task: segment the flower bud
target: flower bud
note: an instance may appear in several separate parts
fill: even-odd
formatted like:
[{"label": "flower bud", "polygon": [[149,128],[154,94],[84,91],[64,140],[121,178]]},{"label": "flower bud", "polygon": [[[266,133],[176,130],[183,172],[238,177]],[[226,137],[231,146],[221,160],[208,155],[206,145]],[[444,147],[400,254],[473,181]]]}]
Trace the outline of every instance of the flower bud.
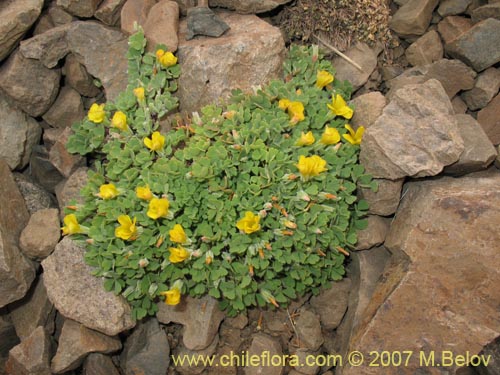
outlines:
[{"label": "flower bud", "polygon": [[139,260],[139,266],[140,268],[144,268],[148,266],[149,265],[149,261],[146,259],[144,258]]}]

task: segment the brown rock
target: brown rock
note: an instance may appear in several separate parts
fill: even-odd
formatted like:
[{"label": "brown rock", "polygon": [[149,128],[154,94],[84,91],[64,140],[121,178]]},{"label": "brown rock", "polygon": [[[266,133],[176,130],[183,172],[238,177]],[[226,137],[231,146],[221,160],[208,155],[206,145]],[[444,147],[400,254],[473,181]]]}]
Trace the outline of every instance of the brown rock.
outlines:
[{"label": "brown rock", "polygon": [[143,26],[152,7],[156,4],[156,0],[127,0],[123,6],[121,12],[121,30],[128,34],[132,34],[135,32],[134,27],[134,23],[137,22],[137,24]]},{"label": "brown rock", "polygon": [[0,340],[0,367],[1,371],[5,371],[5,363],[8,359],[9,351],[14,347],[20,343],[20,341],[16,334],[14,327],[9,317],[9,314],[4,310],[0,315],[0,336],[3,340]]},{"label": "brown rock", "polygon": [[394,214],[396,211],[400,200],[402,187],[404,179],[391,180],[383,179],[374,179],[378,185],[378,189],[375,193],[370,189],[360,187],[358,195],[360,199],[365,199],[369,205],[369,213],[376,215],[387,216]]},{"label": "brown rock", "polygon": [[52,3],[48,10],[48,13],[50,17],[52,24],[53,22],[54,27],[60,26],[71,23],[72,22],[76,20],[76,18],[69,13],[65,11],[62,7],[56,5],[56,4]]},{"label": "brown rock", "polygon": [[385,108],[381,117],[365,131],[361,146],[360,161],[365,167],[367,172],[375,177],[395,180],[407,176],[420,177],[436,175],[446,166],[457,161],[464,148],[463,142],[457,127],[453,109],[445,91],[437,80],[432,79],[422,84],[408,85],[396,91],[391,101]]},{"label": "brown rock", "polygon": [[[500,173],[491,171],[459,178],[443,178],[435,180],[412,182],[407,185],[407,191],[393,223],[385,245],[393,252],[407,258],[386,269],[378,284],[362,320],[350,340],[349,350],[398,350],[403,347],[407,350],[420,351],[435,350],[435,363],[442,363],[441,350],[449,350],[449,343],[453,341],[453,353],[479,353],[484,346],[500,335],[500,317],[497,312],[500,301],[499,245],[500,235],[497,229],[500,218],[500,190]],[[413,374],[428,370],[425,364],[419,363],[418,356],[410,359],[404,371]],[[364,365],[356,368],[344,367],[343,374],[379,374],[379,370]],[[453,374],[456,370],[456,363],[446,368]]]},{"label": "brown rock", "polygon": [[493,18],[500,19],[500,3],[492,3],[476,8],[472,13],[472,22],[475,23],[479,22],[488,18]]},{"label": "brown rock", "polygon": [[84,203],[83,197],[80,196],[80,190],[87,184],[88,180],[88,167],[79,167],[66,181],[62,181],[56,188],[56,195],[61,213],[67,205],[73,200],[80,204]]},{"label": "brown rock", "polygon": [[465,12],[473,0],[443,0],[440,4],[437,11],[439,15],[443,17],[461,14]]},{"label": "brown rock", "polygon": [[[180,358],[191,358],[201,356],[205,358],[212,356],[215,352],[217,348],[219,341],[219,337],[220,336],[216,335],[212,342],[205,349],[197,350],[191,350],[187,349],[184,345],[180,344],[174,351],[174,355]],[[195,365],[186,363],[175,365],[175,370],[179,373],[189,375],[193,375],[200,374],[204,371],[207,366],[200,361]],[[159,372],[155,374],[161,375],[164,374]],[[130,373],[131,375],[134,373]]]},{"label": "brown rock", "polygon": [[78,17],[92,17],[98,6],[102,0],[57,0],[57,5],[61,7],[71,14]]},{"label": "brown rock", "polygon": [[210,0],[209,2],[210,6],[215,7],[220,7],[229,9],[241,14],[255,14],[267,12],[272,10],[284,4],[291,2],[291,0],[235,0]]},{"label": "brown rock", "polygon": [[355,247],[355,250],[366,250],[371,248],[375,246],[381,245],[384,241],[389,229],[391,219],[386,218],[376,215],[370,215],[367,217],[368,225],[366,229],[358,231],[357,236],[358,236],[358,240]]},{"label": "brown rock", "polygon": [[123,6],[126,0],[103,0],[101,4],[94,14],[95,17],[107,25],[112,26],[116,25],[120,19],[120,14]]},{"label": "brown rock", "polygon": [[53,68],[58,64],[59,60],[66,56],[69,52],[69,48],[66,41],[66,36],[69,25],[63,25],[49,30],[21,42],[20,51],[24,57],[39,60],[46,68]]},{"label": "brown rock", "polygon": [[354,114],[351,120],[351,125],[356,127],[363,126],[366,128],[372,125],[375,121],[382,113],[383,109],[386,105],[387,101],[382,93],[377,91],[364,94],[356,97],[350,102],[355,110],[354,109]]},{"label": "brown rock", "polygon": [[418,35],[422,35],[426,32],[431,20],[433,11],[438,4],[440,0],[425,0],[417,1],[413,0],[408,2],[398,9],[389,23],[390,28],[396,32],[399,35],[403,37],[408,37]]},{"label": "brown rock", "polygon": [[48,69],[37,60],[24,58],[20,52],[16,50],[0,68],[0,88],[14,101],[15,105],[30,115],[34,117],[41,115],[49,108],[55,99],[59,89],[60,73],[60,69]]},{"label": "brown rock", "polygon": [[71,127],[74,123],[83,119],[86,115],[83,109],[83,103],[79,93],[69,86],[64,86],[61,90],[56,100],[50,109],[42,116],[45,121],[54,127]]},{"label": "brown rock", "polygon": [[58,242],[61,235],[59,217],[59,210],[51,208],[38,211],[31,216],[28,224],[21,234],[19,242],[21,249],[25,255],[32,259],[41,260],[45,258],[51,254]]},{"label": "brown rock", "polygon": [[21,252],[18,247],[18,239],[21,232],[26,225],[29,219],[29,215],[24,202],[24,199],[17,187],[8,165],[0,158],[0,271],[0,308],[14,301],[21,299],[27,292],[35,277],[35,267]]},{"label": "brown rock", "polygon": [[67,141],[72,131],[70,127],[66,127],[64,131],[61,133],[56,142],[51,148],[49,152],[49,158],[50,162],[54,165],[63,176],[68,177],[78,168],[85,164],[85,158],[77,154],[71,154],[67,151],[66,146]]},{"label": "brown rock", "polygon": [[61,174],[52,164],[49,160],[49,153],[46,148],[46,147],[42,145],[34,146],[30,161],[31,174],[35,182],[48,191],[53,193],[56,187],[64,178]]},{"label": "brown rock", "polygon": [[[262,333],[258,333],[253,336],[251,345],[247,352],[249,356],[255,355],[260,357],[264,351],[269,351],[270,358],[275,355],[280,356],[283,354],[281,346],[277,340],[266,334]],[[266,363],[262,363],[258,366],[245,366],[244,371],[245,375],[258,375],[262,374],[271,375],[281,375],[284,371],[284,367],[280,366],[271,366]]]},{"label": "brown rock", "polygon": [[70,319],[65,319],[61,334],[59,338],[58,348],[56,353],[52,360],[51,368],[54,373],[63,373],[67,371],[75,369],[81,365],[86,355],[93,352],[110,353],[120,350],[122,346],[118,337],[111,337],[90,329]]},{"label": "brown rock", "polygon": [[498,94],[489,104],[478,113],[477,119],[480,124],[488,137],[493,144],[496,145],[500,144],[500,94]]},{"label": "brown rock", "polygon": [[184,326],[183,337],[183,342],[186,348],[190,350],[200,350],[206,348],[213,340],[224,317],[224,313],[219,309],[217,300],[208,296],[198,299],[187,296],[183,298],[180,304],[175,306],[169,306],[163,303],[159,303],[159,310],[157,314],[157,319],[162,323],[167,324],[171,322],[182,324]]},{"label": "brown rock", "polygon": [[83,367],[83,375],[120,375],[119,371],[114,364],[112,359],[108,356],[98,353],[90,353],[86,358]]},{"label": "brown rock", "polygon": [[35,25],[33,31],[33,36],[37,35],[42,34],[55,27],[53,23],[49,14],[45,12],[38,18],[38,20]]},{"label": "brown rock", "polygon": [[57,310],[66,317],[74,320],[90,328],[111,336],[133,327],[136,323],[132,321],[130,307],[124,299],[104,290],[102,279],[92,276],[92,268],[85,263],[83,257],[86,250],[66,236],[56,247],[55,251],[41,263],[44,270],[44,281],[49,299],[53,302]]},{"label": "brown rock", "polygon": [[434,30],[431,30],[418,39],[408,47],[405,54],[408,62],[414,66],[426,65],[442,59],[444,51],[438,32]]},{"label": "brown rock", "polygon": [[222,100],[228,97],[233,89],[238,88],[248,92],[253,86],[267,83],[271,79],[280,76],[285,49],[282,36],[278,28],[272,26],[253,15],[240,15],[232,13],[220,13],[221,18],[232,28],[220,38],[199,37],[185,42],[186,20],[181,21],[180,28],[178,56],[182,69],[182,74],[178,81],[179,87],[177,94],[181,104],[181,109],[188,112],[198,110],[204,105]]},{"label": "brown rock", "polygon": [[349,294],[352,287],[351,279],[345,278],[339,281],[330,283],[328,289],[322,288],[319,294],[310,298],[310,304],[319,315],[320,316],[321,324],[324,329],[336,329],[339,325],[346,312]]},{"label": "brown rock", "polygon": [[304,307],[299,310],[299,317],[295,321],[295,326],[298,337],[298,342],[300,343],[300,347],[304,347],[310,350],[315,351],[320,348],[324,341],[321,329],[320,317],[310,310]]},{"label": "brown rock", "polygon": [[461,95],[463,99],[467,104],[467,107],[471,110],[475,110],[484,108],[498,92],[500,88],[500,69],[489,68],[478,76],[474,86],[471,90],[465,92]]},{"label": "brown rock", "polygon": [[8,375],[51,375],[49,360],[52,353],[52,346],[49,335],[45,331],[43,327],[38,327],[33,331],[29,337],[24,340],[10,351],[8,360],[5,368]]},{"label": "brown rock", "polygon": [[457,95],[451,101],[451,103],[455,112],[455,114],[465,114],[468,108],[467,104],[463,101],[461,97]]},{"label": "brown rock", "polygon": [[86,69],[83,65],[79,63],[75,56],[73,54],[69,54],[66,59],[65,64],[63,68],[63,73],[65,76],[65,81],[79,93],[84,96],[89,97],[93,97],[99,94],[100,90],[95,86],[93,82],[93,78],[89,75]]},{"label": "brown rock", "polygon": [[176,52],[178,45],[178,38],[177,36],[179,24],[179,6],[175,1],[163,0],[152,6],[144,24],[144,32],[148,42],[148,50],[153,51],[158,44],[165,44],[169,51]]},{"label": "brown rock", "polygon": [[439,22],[437,28],[439,33],[445,44],[451,43],[454,40],[472,27],[472,23],[470,19],[465,17],[455,16],[444,17],[446,18]]},{"label": "brown rock", "polygon": [[243,313],[241,313],[234,317],[228,317],[223,321],[228,324],[232,327],[241,330],[247,326],[248,322],[248,317]]}]

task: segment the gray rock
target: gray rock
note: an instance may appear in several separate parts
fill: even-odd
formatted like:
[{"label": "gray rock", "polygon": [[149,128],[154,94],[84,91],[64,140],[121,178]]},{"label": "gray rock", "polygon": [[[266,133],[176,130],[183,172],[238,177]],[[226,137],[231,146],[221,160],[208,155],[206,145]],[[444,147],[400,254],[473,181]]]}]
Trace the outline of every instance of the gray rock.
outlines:
[{"label": "gray rock", "polygon": [[206,36],[218,38],[226,32],[230,28],[226,22],[208,7],[195,7],[188,9],[187,18],[186,40],[190,40],[197,36]]},{"label": "gray rock", "polygon": [[352,84],[354,92],[355,91],[365,84],[368,80],[370,76],[374,71],[377,65],[377,57],[380,51],[370,48],[367,44],[359,42],[345,52],[345,54],[362,67],[363,71],[361,71],[341,57],[336,57],[331,61],[336,70],[335,79],[340,81],[347,80]]},{"label": "gray rock", "polygon": [[233,317],[228,317],[223,321],[228,324],[232,327],[241,330],[247,326],[248,324],[248,317],[243,313],[239,313],[237,316]]},{"label": "gray rock", "polygon": [[498,3],[493,3],[482,6],[475,9],[472,13],[472,22],[476,23],[486,19],[489,18],[493,18],[500,19],[500,2],[496,2]]},{"label": "gray rock", "polygon": [[27,226],[22,232],[19,241],[20,247],[24,254],[30,258],[36,260],[41,260],[50,255],[59,241],[61,233],[59,218],[59,210],[52,208],[50,209],[43,209],[38,211],[31,216]]},{"label": "gray rock", "polygon": [[65,319],[60,337],[56,354],[52,359],[51,368],[53,372],[57,374],[66,372],[75,369],[81,365],[86,355],[93,352],[108,353],[116,352],[122,348],[121,342],[118,337],[111,337],[90,329],[70,319]]},{"label": "gray rock", "polygon": [[322,327],[329,330],[337,328],[341,322],[346,312],[348,299],[352,284],[350,278],[345,278],[339,281],[330,283],[328,288],[321,289],[320,293],[316,296],[311,297],[310,302],[311,305],[320,317]]},{"label": "gray rock", "polygon": [[21,342],[16,334],[14,326],[11,321],[8,313],[4,310],[5,311],[0,312],[0,336],[3,340],[0,340],[0,374],[4,375],[5,363],[8,359],[9,351],[18,344]]},{"label": "gray rock", "polygon": [[[33,148],[32,154],[30,160],[31,175],[36,183],[38,184],[49,192],[53,193],[55,192],[55,188],[64,178],[64,177],[49,160],[49,153],[44,145],[38,145]],[[44,133],[45,136],[46,131]]]},{"label": "gray rock", "polygon": [[92,17],[98,6],[102,0],[57,0],[57,5],[61,7],[71,14],[78,17]]},{"label": "gray rock", "polygon": [[170,348],[166,333],[160,326],[158,322],[155,318],[151,318],[146,321],[138,324],[125,343],[123,352],[121,353],[120,362],[123,370],[126,375],[134,375],[140,373],[151,375],[166,375],[170,362]]},{"label": "gray rock", "polygon": [[443,58],[444,49],[439,35],[436,30],[431,30],[418,39],[408,47],[405,54],[408,62],[414,66],[418,66],[430,64]]},{"label": "gray rock", "polygon": [[94,97],[100,93],[99,88],[95,86],[93,78],[88,73],[86,69],[83,65],[79,63],[77,59],[73,54],[69,54],[66,59],[65,64],[63,68],[63,73],[65,76],[65,81],[68,85],[72,87],[79,93],[84,96],[89,97]]},{"label": "gray rock", "polygon": [[[281,356],[283,352],[280,344],[277,340],[266,334],[262,333],[258,333],[253,336],[251,344],[247,354],[250,356],[254,355],[261,356],[264,351],[269,351],[270,358],[275,355]],[[270,366],[265,363],[260,363],[259,366],[251,366],[247,364],[244,368],[244,375],[259,375],[263,374],[270,375],[281,375],[284,371],[284,367],[278,366]]]},{"label": "gray rock", "polygon": [[445,45],[445,50],[448,55],[461,60],[473,68],[478,72],[482,71],[500,61],[500,45],[497,40],[500,40],[500,20],[490,18],[476,24],[471,28],[459,36],[453,41]]},{"label": "gray rock", "polygon": [[96,11],[94,15],[100,21],[109,26],[113,26],[117,24],[120,19],[120,14],[123,6],[126,0],[104,0]]},{"label": "gray rock", "polygon": [[448,16],[457,15],[464,13],[472,2],[472,0],[443,0],[440,4],[437,11],[440,16],[444,17]]},{"label": "gray rock", "polygon": [[55,99],[59,89],[60,73],[60,69],[48,69],[37,60],[24,58],[20,52],[16,50],[0,68],[0,87],[6,95],[13,99],[15,105],[30,115],[35,117],[41,115],[48,109]]},{"label": "gray rock", "polygon": [[358,240],[355,247],[355,250],[366,250],[379,245],[383,244],[384,241],[389,229],[391,219],[386,218],[376,215],[369,215],[367,218],[368,224],[367,228],[363,230],[357,231]]},{"label": "gray rock", "polygon": [[114,364],[112,359],[108,356],[98,353],[90,353],[86,358],[84,362],[83,369],[83,375],[120,375],[120,373]]},{"label": "gray rock", "polygon": [[59,136],[56,142],[51,148],[49,152],[49,160],[57,169],[63,176],[68,177],[75,171],[80,167],[85,165],[85,158],[78,154],[72,154],[67,151],[66,146],[67,141],[72,132],[71,127],[66,127],[62,133]]},{"label": "gray rock", "polygon": [[0,61],[6,58],[23,36],[34,23],[41,13],[44,0],[28,0],[22,1],[6,0],[1,2],[0,7]]},{"label": "gray rock", "polygon": [[0,159],[0,271],[0,308],[8,304],[24,297],[28,291],[35,277],[35,267],[21,252],[18,247],[18,239],[21,232],[24,228],[29,220],[29,215],[23,197],[20,192],[10,171],[9,167],[3,159]]},{"label": "gray rock", "polygon": [[[220,336],[216,335],[212,342],[205,349],[199,350],[191,350],[187,349],[183,344],[179,345],[174,351],[174,355],[180,358],[199,358],[208,357],[212,356],[215,352],[217,348],[219,341],[219,337]],[[201,374],[205,370],[207,366],[200,362],[196,365],[185,363],[181,364],[174,367],[177,372],[183,374],[190,375],[194,375]]]},{"label": "gray rock", "polygon": [[308,357],[321,355],[320,351],[312,351],[303,348],[299,348],[295,350],[290,354],[294,355],[297,361],[300,365],[294,367],[294,369],[289,372],[288,375],[302,375],[300,374],[309,375],[313,375],[317,374],[320,370],[320,368],[317,364],[313,365],[306,364],[311,361]]},{"label": "gray rock", "polygon": [[128,34],[134,34],[134,23],[143,26],[145,22],[151,8],[156,4],[156,0],[127,0],[123,6],[121,12],[121,30]]},{"label": "gray rock", "polygon": [[497,153],[491,142],[477,121],[469,115],[457,115],[456,117],[459,131],[464,141],[465,149],[456,163],[445,167],[444,174],[460,175],[482,170],[486,168],[495,160]]},{"label": "gray rock", "polygon": [[500,144],[500,94],[497,94],[490,102],[485,108],[478,112],[477,119],[483,129],[490,140],[494,145]]},{"label": "gray rock", "polygon": [[375,179],[378,185],[378,188],[376,192],[366,188],[360,188],[358,191],[358,197],[367,201],[369,205],[369,213],[382,216],[388,216],[394,214],[396,211],[400,200],[402,187],[404,179],[391,180],[385,179]]},{"label": "gray rock", "polygon": [[440,0],[410,0],[396,11],[389,24],[390,28],[402,37],[411,37],[417,35],[422,35],[426,32],[431,20],[433,11],[438,4]]},{"label": "gray rock", "polygon": [[437,29],[445,45],[455,40],[460,35],[468,30],[472,27],[472,23],[470,19],[465,17],[455,16],[448,16],[438,23]]},{"label": "gray rock", "polygon": [[30,215],[32,215],[36,212],[43,209],[53,208],[57,207],[56,201],[54,196],[49,193],[42,187],[38,185],[34,182],[28,177],[24,175],[19,173],[15,173],[14,176],[17,185],[24,199],[27,208]]},{"label": "gray rock", "polygon": [[[79,63],[83,64],[88,72],[93,76],[99,79],[103,86],[107,100],[112,101],[116,98],[119,93],[125,90],[128,81],[127,76],[127,60],[125,57],[128,50],[128,41],[126,36],[117,30],[92,21],[78,21],[73,23],[67,35],[67,39],[70,50],[74,55]],[[89,45],[89,40],[93,41]]]},{"label": "gray rock", "polygon": [[74,320],[90,328],[111,336],[133,327],[136,323],[132,321],[130,307],[124,299],[104,290],[102,279],[93,276],[91,267],[85,264],[83,257],[86,250],[68,237],[65,237],[56,247],[55,251],[41,263],[44,270],[44,281],[49,299],[53,302],[57,310],[66,317]]},{"label": "gray rock", "polygon": [[498,92],[500,88],[500,69],[488,68],[478,76],[474,86],[472,89],[462,93],[461,98],[467,103],[467,107],[471,110],[476,110],[484,108]]},{"label": "gray rock", "polygon": [[40,326],[45,328],[46,333],[52,333],[54,329],[55,310],[53,304],[49,301],[43,281],[43,275],[41,275],[29,292],[26,297],[9,305],[10,316],[15,328],[18,337],[24,340],[29,337],[36,328]]},{"label": "gray rock", "polygon": [[56,189],[56,194],[60,210],[63,211],[64,207],[68,205],[73,199],[78,203],[83,204],[84,202],[83,197],[80,196],[80,190],[87,184],[88,180],[88,167],[80,167],[65,181],[61,182]]},{"label": "gray rock", "polygon": [[280,77],[285,49],[283,38],[278,28],[272,26],[253,15],[240,15],[226,12],[219,14],[232,29],[220,38],[201,37],[189,41],[185,41],[186,27],[186,20],[181,20],[180,24],[178,57],[182,68],[177,95],[180,101],[181,110],[188,112],[197,111],[204,105],[222,101],[229,96],[232,90],[238,88],[244,91],[250,91],[252,86],[264,84],[273,78]]},{"label": "gray rock", "polygon": [[24,57],[39,60],[46,68],[53,68],[58,64],[59,60],[65,57],[69,53],[69,48],[66,40],[66,36],[69,25],[63,25],[49,30],[21,42],[20,51]]},{"label": "gray rock", "polygon": [[395,92],[391,102],[386,106],[382,115],[375,123],[365,131],[361,148],[360,161],[365,167],[367,172],[375,177],[395,180],[407,176],[417,177],[432,176],[441,172],[444,166],[455,163],[464,149],[464,145],[456,124],[453,108],[441,84],[436,80],[431,79],[422,84],[408,85]]},{"label": "gray rock", "polygon": [[78,19],[63,9],[62,7],[58,6],[53,2],[51,3],[49,7],[47,12],[50,17],[52,24],[56,27],[71,23],[72,22]]},{"label": "gray rock", "polygon": [[33,36],[39,35],[44,33],[55,27],[52,21],[50,16],[47,12],[43,12],[36,23],[33,30]]},{"label": "gray rock", "polygon": [[321,328],[320,317],[310,310],[304,307],[299,310],[299,317],[295,321],[295,326],[298,337],[299,342],[301,347],[304,347],[310,350],[315,351],[320,348],[324,341]]},{"label": "gray rock", "polygon": [[50,366],[50,358],[52,354],[52,344],[49,336],[42,326],[40,326],[33,331],[29,337],[24,340],[10,351],[8,360],[6,364],[6,370],[8,374],[37,375],[51,375]]},{"label": "gray rock", "polygon": [[261,13],[268,12],[275,9],[281,5],[286,4],[291,2],[291,0],[210,0],[209,5],[213,7],[220,7],[229,9],[241,14],[256,14]]},{"label": "gray rock", "polygon": [[71,127],[75,122],[80,121],[86,116],[83,107],[83,103],[79,93],[70,86],[63,86],[56,100],[52,106],[42,117],[47,123],[54,127]]},{"label": "gray rock", "polygon": [[151,9],[144,24],[144,32],[148,42],[147,49],[153,52],[158,44],[163,44],[167,46],[168,51],[175,52],[178,47],[178,38],[177,36],[179,24],[179,5],[174,1],[163,0],[154,5]]},{"label": "gray rock", "polygon": [[157,319],[162,323],[167,324],[171,322],[182,324],[184,326],[183,337],[183,342],[186,348],[190,350],[200,350],[206,348],[213,340],[224,317],[224,313],[218,308],[218,301],[209,296],[197,299],[188,296],[182,299],[178,305],[170,306],[160,302],[159,306],[159,310],[157,314]]},{"label": "gray rock", "polygon": [[500,339],[497,338],[484,347],[482,351],[478,354],[483,355],[487,358],[487,356],[491,356],[490,361],[486,367],[484,364],[474,368],[477,374],[482,375],[496,375],[500,374]]},{"label": "gray rock", "polygon": [[377,91],[368,93],[358,96],[349,102],[354,107],[354,114],[350,122],[355,127],[363,126],[366,128],[372,125],[375,121],[382,113],[384,107],[386,106],[387,102],[383,94]]},{"label": "gray rock", "polygon": [[22,169],[28,164],[33,147],[40,141],[42,130],[36,121],[12,105],[0,93],[0,112],[2,115],[0,118],[0,158],[4,159],[12,170],[19,168]]}]

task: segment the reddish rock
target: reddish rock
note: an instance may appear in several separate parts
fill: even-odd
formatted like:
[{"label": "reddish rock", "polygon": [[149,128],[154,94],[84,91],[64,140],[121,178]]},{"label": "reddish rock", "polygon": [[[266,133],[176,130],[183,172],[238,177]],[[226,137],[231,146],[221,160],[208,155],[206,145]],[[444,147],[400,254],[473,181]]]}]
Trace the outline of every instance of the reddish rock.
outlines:
[{"label": "reddish rock", "polygon": [[59,217],[59,211],[56,209],[44,209],[38,211],[32,215],[26,227],[21,234],[19,241],[21,249],[25,255],[33,259],[38,260],[44,259],[54,250],[61,236]]},{"label": "reddish rock", "polygon": [[367,228],[363,230],[358,231],[357,236],[358,236],[358,240],[355,247],[355,250],[365,250],[380,245],[384,242],[390,226],[391,219],[386,218],[376,215],[369,215],[367,218],[368,224]]},{"label": "reddish rock", "polygon": [[114,364],[112,359],[108,356],[98,353],[90,353],[87,357],[84,363],[83,368],[83,375],[120,375],[119,371]]},{"label": "reddish rock", "polygon": [[121,12],[121,30],[129,35],[134,33],[134,24],[136,21],[138,25],[144,26],[146,20],[150,10],[156,4],[156,0],[127,0],[123,6]]},{"label": "reddish rock", "polygon": [[400,201],[402,187],[404,179],[393,180],[381,179],[375,179],[378,186],[377,192],[373,192],[371,189],[363,188],[358,189],[358,197],[361,199],[365,199],[369,204],[369,213],[376,215],[387,216],[391,215],[395,213]]},{"label": "reddish rock", "polygon": [[94,15],[95,17],[107,25],[112,26],[116,25],[120,19],[120,14],[123,6],[126,0],[104,0],[96,11]]},{"label": "reddish rock", "polygon": [[408,47],[405,54],[408,62],[414,66],[426,65],[442,59],[444,51],[438,32],[434,30],[431,30],[418,39]]},{"label": "reddish rock", "polygon": [[152,7],[143,26],[145,35],[148,41],[148,50],[153,51],[158,44],[162,44],[166,45],[169,51],[176,52],[178,45],[178,36],[177,38],[179,23],[179,6],[175,1],[163,0]]},{"label": "reddish rock", "polygon": [[69,86],[64,86],[61,90],[53,105],[42,117],[47,123],[54,127],[64,128],[67,127],[71,127],[75,122],[80,121],[86,116],[83,107],[83,103],[79,93]]},{"label": "reddish rock", "polygon": [[480,124],[488,137],[493,144],[496,145],[500,144],[500,94],[498,94],[489,104],[478,113],[477,119]]},{"label": "reddish rock", "polygon": [[49,158],[50,162],[54,165],[63,176],[68,177],[78,168],[85,164],[85,158],[77,154],[71,154],[67,151],[66,146],[67,141],[69,137],[72,132],[70,127],[66,127],[64,131],[60,134],[55,144],[51,148],[49,152]]},{"label": "reddish rock", "polygon": [[445,44],[451,43],[454,40],[472,27],[472,23],[470,19],[465,17],[455,16],[444,17],[446,18],[439,22],[437,28],[439,33]]},{"label": "reddish rock", "polygon": [[389,24],[390,28],[402,37],[409,37],[417,35],[422,35],[426,32],[431,20],[433,11],[438,4],[440,0],[421,0],[417,1],[413,0],[409,1],[396,11]]},{"label": "reddish rock", "polygon": [[462,100],[460,96],[456,95],[451,101],[451,103],[456,114],[465,114],[468,108],[467,104]]}]

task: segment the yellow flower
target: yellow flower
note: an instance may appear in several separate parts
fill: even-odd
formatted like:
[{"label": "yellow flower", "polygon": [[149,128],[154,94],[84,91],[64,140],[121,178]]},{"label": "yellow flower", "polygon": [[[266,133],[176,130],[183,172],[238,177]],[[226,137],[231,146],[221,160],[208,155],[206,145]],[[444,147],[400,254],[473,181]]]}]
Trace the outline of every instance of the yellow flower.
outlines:
[{"label": "yellow flower", "polygon": [[138,87],[133,90],[133,92],[134,94],[138,100],[140,102],[144,101],[145,97],[145,91],[143,87]]},{"label": "yellow flower", "polygon": [[164,217],[168,215],[169,201],[165,198],[152,198],[150,201],[147,216],[155,220],[161,217]]},{"label": "yellow flower", "polygon": [[325,130],[321,138],[320,142],[326,145],[328,145],[337,144],[340,140],[340,135],[337,129],[326,126]]},{"label": "yellow flower", "polygon": [[341,116],[347,119],[351,119],[353,115],[353,110],[349,107],[347,105],[345,101],[342,97],[342,96],[338,94],[334,97],[332,97],[332,104],[327,104],[328,108],[337,116]]},{"label": "yellow flower", "polygon": [[291,102],[290,100],[286,99],[281,99],[278,104],[279,108],[283,110],[286,110],[290,104]]},{"label": "yellow flower", "polygon": [[317,73],[316,87],[322,89],[326,86],[334,81],[334,76],[330,73],[328,71],[322,70]]},{"label": "yellow flower", "polygon": [[76,214],[69,214],[64,217],[63,221],[65,225],[61,228],[63,235],[68,235],[82,233],[82,229],[75,215]]},{"label": "yellow flower", "polygon": [[306,157],[302,154],[299,158],[299,162],[296,165],[304,180],[308,180],[310,177],[314,177],[327,170],[326,165],[326,161],[320,157],[316,155],[310,157]]},{"label": "yellow flower", "polygon": [[287,109],[292,124],[295,124],[305,119],[304,111],[304,107],[302,103],[297,101],[293,101],[295,102],[290,102]]},{"label": "yellow flower", "polygon": [[164,292],[158,293],[161,295],[165,297],[165,304],[168,305],[176,305],[180,302],[181,296],[180,290],[178,287],[174,286],[169,290]]},{"label": "yellow flower", "polygon": [[299,139],[295,144],[297,146],[307,146],[312,145],[315,141],[315,139],[311,131],[310,131],[307,133],[301,132],[301,136]]},{"label": "yellow flower", "polygon": [[355,133],[354,131],[350,125],[346,124],[345,127],[349,132],[349,134],[344,134],[343,137],[350,143],[354,145],[358,145],[361,143],[362,139],[365,129],[363,126],[358,127],[358,128]]},{"label": "yellow flower", "polygon": [[172,263],[179,263],[189,258],[190,254],[187,250],[182,247],[175,248],[171,247],[169,249],[170,254],[169,257],[169,261]]},{"label": "yellow flower", "polygon": [[176,65],[178,59],[174,56],[172,52],[165,52],[164,54],[160,56],[159,61],[162,66],[167,68],[172,66]]},{"label": "yellow flower", "polygon": [[146,200],[150,201],[153,197],[153,195],[148,185],[145,187],[137,187],[136,190],[136,195],[139,199]]},{"label": "yellow flower", "polygon": [[115,236],[124,240],[136,240],[137,236],[136,217],[132,220],[128,215],[120,215],[118,218],[118,222],[121,224],[115,230]]},{"label": "yellow flower", "polygon": [[105,105],[106,104],[101,104],[93,103],[88,112],[88,116],[89,120],[95,123],[102,123],[106,117],[106,113],[104,109]]},{"label": "yellow flower", "polygon": [[119,195],[119,193],[114,184],[104,184],[100,186],[100,187],[98,196],[105,200],[112,199]]},{"label": "yellow flower", "polygon": [[261,228],[259,223],[260,219],[260,215],[256,215],[252,212],[250,211],[246,211],[244,217],[238,221],[236,225],[238,229],[242,231],[247,234],[250,234],[257,231]]},{"label": "yellow flower", "polygon": [[151,137],[152,138],[144,138],[144,144],[152,151],[158,151],[162,149],[163,149],[165,141],[165,137],[161,135],[158,131],[154,131]]},{"label": "yellow flower", "polygon": [[127,120],[126,114],[120,111],[116,111],[111,121],[111,125],[112,127],[117,128],[123,131],[127,130],[128,129]]},{"label": "yellow flower", "polygon": [[175,224],[172,230],[169,231],[170,241],[183,244],[187,242],[187,237],[181,225],[179,224]]},{"label": "yellow flower", "polygon": [[162,49],[158,49],[156,52],[156,58],[159,60],[165,53],[166,52]]}]

